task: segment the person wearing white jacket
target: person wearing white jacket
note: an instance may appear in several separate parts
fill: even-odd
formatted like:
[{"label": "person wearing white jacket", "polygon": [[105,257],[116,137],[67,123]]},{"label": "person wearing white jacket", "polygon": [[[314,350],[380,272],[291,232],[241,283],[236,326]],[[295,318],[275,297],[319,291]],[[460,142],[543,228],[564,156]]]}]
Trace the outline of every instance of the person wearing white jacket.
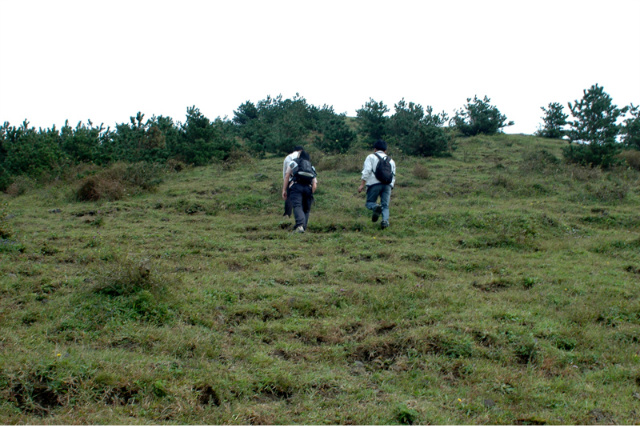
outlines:
[{"label": "person wearing white jacket", "polygon": [[[384,229],[389,226],[389,208],[391,193],[395,184],[396,164],[391,158],[390,161],[393,177],[389,184],[385,184],[381,182],[376,178],[375,171],[379,161],[387,157],[387,143],[383,140],[378,140],[374,145],[373,153],[368,155],[364,162],[361,178],[361,182],[357,192],[361,193],[366,186],[367,190],[365,207],[373,212],[371,221],[376,222],[382,216],[381,228]],[[377,202],[379,197],[380,203]]]}]

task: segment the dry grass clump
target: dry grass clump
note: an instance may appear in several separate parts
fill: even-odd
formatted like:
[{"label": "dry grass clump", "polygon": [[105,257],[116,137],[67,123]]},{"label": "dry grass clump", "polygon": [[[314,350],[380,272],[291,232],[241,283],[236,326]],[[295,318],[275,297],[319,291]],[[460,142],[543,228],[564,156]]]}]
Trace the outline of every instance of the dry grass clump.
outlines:
[{"label": "dry grass clump", "polygon": [[5,239],[10,237],[11,236],[11,232],[7,223],[7,218],[8,214],[6,210],[6,203],[2,204],[0,204],[0,239]]},{"label": "dry grass clump", "polygon": [[91,201],[106,200],[111,201],[121,199],[125,193],[124,185],[117,179],[113,179],[112,177],[100,175],[85,177],[76,192],[76,197],[78,201]]},{"label": "dry grass clump", "polygon": [[361,172],[366,155],[361,156],[355,155],[316,155],[315,160],[313,156],[312,158],[314,165],[318,171],[339,171],[349,173],[359,173]]},{"label": "dry grass clump", "polygon": [[590,195],[596,200],[604,202],[614,202],[623,200],[626,198],[629,191],[629,187],[627,184],[619,182],[602,181],[597,183],[587,185],[586,188]]},{"label": "dry grass clump", "polygon": [[10,185],[6,188],[5,192],[9,195],[13,197],[17,197],[24,194],[29,190],[34,188],[36,184],[35,181],[28,177],[24,176],[17,176]]},{"label": "dry grass clump", "polygon": [[249,153],[243,150],[233,149],[229,154],[229,155],[223,163],[222,166],[224,170],[232,170],[243,164],[252,164],[256,161]]},{"label": "dry grass clump", "polygon": [[533,151],[525,154],[520,165],[520,170],[523,172],[543,172],[551,168],[554,168],[559,166],[561,162],[557,157],[545,149],[537,151]]},{"label": "dry grass clump", "polygon": [[75,194],[78,201],[96,201],[100,200],[113,201],[121,199],[127,195],[132,195],[146,191],[152,191],[161,181],[161,177],[165,169],[161,165],[149,163],[137,163],[133,164],[117,163],[106,169],[105,169],[83,179],[77,189]]},{"label": "dry grass clump", "polygon": [[144,290],[151,291],[156,291],[162,286],[155,278],[152,273],[148,260],[144,260],[137,263],[132,261],[122,260],[115,265],[113,269],[106,272],[98,281],[93,288],[95,292],[101,294],[115,296],[129,295],[137,293]]},{"label": "dry grass clump", "polygon": [[413,170],[413,175],[418,178],[422,179],[426,179],[425,180],[430,178],[430,173],[427,167],[423,164],[421,163],[417,163],[419,164],[416,164]]},{"label": "dry grass clump", "polygon": [[630,167],[636,170],[640,171],[640,151],[632,150],[623,151],[620,155],[620,158],[624,160]]},{"label": "dry grass clump", "polygon": [[603,175],[602,169],[598,167],[587,167],[579,165],[572,164],[568,164],[566,167],[566,173],[573,179],[580,182],[596,181],[601,179]]}]

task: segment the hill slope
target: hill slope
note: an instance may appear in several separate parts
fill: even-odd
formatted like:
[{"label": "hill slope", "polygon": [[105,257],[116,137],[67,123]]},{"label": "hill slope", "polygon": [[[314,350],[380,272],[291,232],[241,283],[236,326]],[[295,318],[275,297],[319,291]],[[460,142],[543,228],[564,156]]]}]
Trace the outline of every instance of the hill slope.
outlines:
[{"label": "hill slope", "polygon": [[3,199],[10,236],[0,246],[0,423],[318,423],[516,423],[638,423],[640,304],[637,291],[640,278],[640,174],[625,169],[606,173],[559,164],[561,141],[502,135],[461,139],[453,158],[423,159],[394,156],[398,166],[397,186],[391,198],[391,227],[381,232],[364,209],[364,196],[356,192],[364,153],[337,157],[314,155],[320,182],[307,234],[292,234],[290,221],[281,220],[281,157],[192,169],[166,176],[156,191],[109,202],[83,203],[71,201],[69,186],[54,186]]}]

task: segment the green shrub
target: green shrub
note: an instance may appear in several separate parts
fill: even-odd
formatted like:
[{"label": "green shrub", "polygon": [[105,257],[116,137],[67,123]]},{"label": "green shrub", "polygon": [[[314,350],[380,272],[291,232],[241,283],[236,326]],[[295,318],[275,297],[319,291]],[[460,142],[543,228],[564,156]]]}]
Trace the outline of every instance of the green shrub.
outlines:
[{"label": "green shrub", "polygon": [[[142,261],[138,263],[127,260],[116,262],[112,270],[108,270],[99,278],[93,289],[95,293],[111,296],[127,296],[144,291],[158,291],[162,286],[153,275],[150,267],[148,261]],[[140,303],[144,303],[143,299]]]},{"label": "green shrub", "polygon": [[[9,380],[11,391],[9,401],[23,412],[44,416],[54,409],[66,406],[77,390],[79,378],[82,378],[82,373],[69,371],[58,362],[50,362],[30,367],[25,371],[20,371]],[[73,377],[78,375],[81,377]]]},{"label": "green shrub", "polygon": [[167,143],[168,155],[172,158],[179,160],[187,164],[202,166],[211,163],[212,160],[218,160],[223,161],[227,159],[231,151],[236,148],[235,140],[231,137],[229,124],[222,120],[218,119],[211,121],[201,113],[199,109],[194,106],[187,108],[187,113],[186,122],[180,127],[180,133],[173,142]]},{"label": "green shrub", "polygon": [[347,126],[345,116],[334,116],[323,122],[320,128],[322,136],[316,136],[315,145],[317,148],[324,152],[332,154],[344,154],[350,149],[357,135]]},{"label": "green shrub", "polygon": [[244,140],[247,148],[255,155],[262,156],[267,152],[282,155],[290,153],[295,146],[305,141],[312,130],[318,130],[314,114],[317,112],[315,108],[307,104],[306,99],[297,94],[293,99],[283,99],[281,95],[274,98],[269,96],[255,105],[248,101],[240,106],[238,110],[234,111],[233,126],[234,131]]},{"label": "green shrub", "polygon": [[60,132],[60,141],[62,149],[74,163],[85,163],[98,162],[100,156],[100,152],[103,147],[108,146],[113,133],[109,129],[104,129],[102,125],[98,128],[93,126],[91,122],[86,125],[79,122],[75,129],[70,128],[67,120],[62,128]]},{"label": "green shrub", "polygon": [[490,104],[490,100],[486,95],[483,100],[474,95],[474,99],[468,98],[467,103],[463,110],[457,111],[453,119],[454,126],[465,136],[474,136],[480,134],[485,134],[490,135],[498,133],[503,128],[514,123],[512,122],[507,123],[507,117],[499,112],[497,107]]},{"label": "green shrub", "polygon": [[55,174],[68,165],[68,159],[60,146],[60,137],[56,128],[36,131],[26,120],[17,128],[6,123],[0,127],[0,144],[2,152],[1,160],[3,169],[11,176],[25,175],[35,178],[41,178],[51,174]]},{"label": "green shrub", "polygon": [[5,191],[13,181],[13,178],[7,170],[0,164],[0,191]]},{"label": "green shrub", "polygon": [[395,413],[395,419],[401,424],[408,425],[412,425],[416,423],[419,415],[417,411],[406,406],[406,405],[402,404],[396,408]]},{"label": "green shrub", "polygon": [[77,302],[72,317],[66,320],[60,327],[60,331],[69,330],[96,330],[101,328],[109,321],[142,321],[155,324],[165,324],[172,319],[172,315],[166,293],[166,280],[150,267],[149,260],[116,259],[102,270],[98,271],[89,290],[90,294],[85,294],[81,300]]},{"label": "green shrub", "polygon": [[447,120],[446,113],[434,114],[432,107],[428,106],[425,110],[421,105],[411,102],[407,104],[403,98],[395,107],[395,112],[386,123],[386,131],[388,139],[394,144],[401,148],[404,153],[419,156],[441,156],[449,151],[451,143],[450,137],[442,127]]},{"label": "green shrub", "polygon": [[600,144],[596,143],[584,144],[578,144],[572,143],[564,147],[562,151],[564,157],[567,162],[579,164],[585,166],[594,167],[599,166],[606,169],[620,163],[618,155],[621,150],[621,146],[615,142],[609,142]]},{"label": "green shrub", "polygon": [[537,341],[535,338],[524,338],[515,344],[514,352],[516,359],[519,363],[525,364],[529,364],[534,363],[538,361],[541,355],[539,349]]}]

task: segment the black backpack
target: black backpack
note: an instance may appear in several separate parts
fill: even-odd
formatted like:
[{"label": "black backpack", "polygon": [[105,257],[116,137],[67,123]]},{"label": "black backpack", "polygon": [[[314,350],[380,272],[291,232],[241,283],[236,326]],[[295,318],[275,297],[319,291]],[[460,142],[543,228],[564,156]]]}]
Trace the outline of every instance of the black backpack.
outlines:
[{"label": "black backpack", "polygon": [[317,174],[310,161],[298,158],[294,160],[298,167],[293,168],[293,180],[297,183],[304,185],[311,185],[313,180],[317,175]]},{"label": "black backpack", "polygon": [[375,177],[383,184],[388,185],[393,181],[393,172],[392,167],[390,161],[391,160],[389,156],[383,158],[375,152],[374,154],[379,160],[374,172]]}]

